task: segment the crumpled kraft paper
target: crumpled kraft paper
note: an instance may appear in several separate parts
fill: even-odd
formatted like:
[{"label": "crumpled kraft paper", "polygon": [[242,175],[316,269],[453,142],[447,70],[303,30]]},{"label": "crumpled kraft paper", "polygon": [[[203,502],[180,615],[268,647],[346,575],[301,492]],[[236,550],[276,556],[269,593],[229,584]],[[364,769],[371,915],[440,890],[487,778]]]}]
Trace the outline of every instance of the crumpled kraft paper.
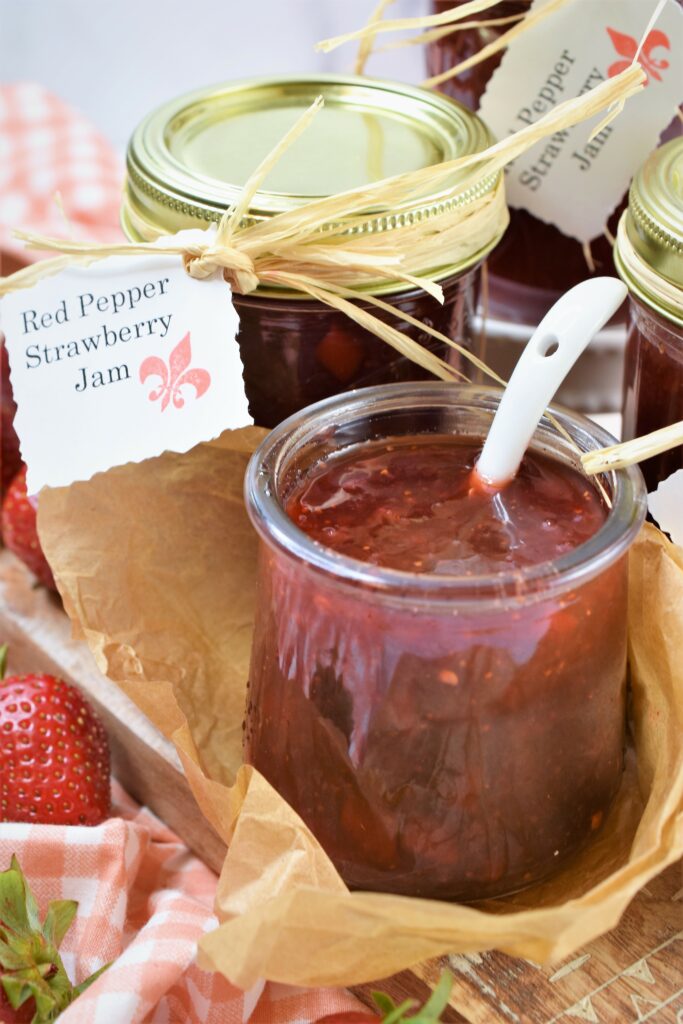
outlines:
[{"label": "crumpled kraft paper", "polygon": [[614,925],[637,890],[683,852],[683,551],[647,525],[631,555],[630,632],[634,738],[621,791],[599,837],[553,879],[512,897],[469,906],[380,894],[349,893],[313,835],[260,774],[241,766],[241,726],[255,594],[256,540],[242,503],[242,480],[248,457],[264,432],[250,428],[231,432],[184,455],[167,454],[138,465],[122,466],[66,489],[41,492],[38,529],[71,619],[94,653],[100,667],[175,742],[199,804],[214,828],[230,845],[218,888],[217,911],[222,925],[200,941],[200,963],[247,989],[261,977],[301,985],[355,984],[384,977],[437,954],[495,948],[537,961],[563,958]]}]

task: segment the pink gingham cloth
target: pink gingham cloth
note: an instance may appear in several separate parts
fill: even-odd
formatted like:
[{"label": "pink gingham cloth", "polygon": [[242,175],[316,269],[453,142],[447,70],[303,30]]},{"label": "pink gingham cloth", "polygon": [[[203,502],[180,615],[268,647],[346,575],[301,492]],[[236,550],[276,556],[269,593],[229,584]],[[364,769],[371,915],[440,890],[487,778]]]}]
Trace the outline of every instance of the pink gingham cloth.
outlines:
[{"label": "pink gingham cloth", "polygon": [[311,1024],[327,1014],[359,1009],[358,1001],[342,990],[305,990],[270,984],[245,993],[231,986],[222,976],[201,971],[194,960],[198,938],[216,925],[212,907],[218,878],[184,846],[178,837],[145,808],[141,808],[114,782],[114,816],[98,827],[9,824],[0,825],[0,871],[9,867],[12,854],[16,854],[43,915],[51,899],[77,899],[79,906],[77,915],[62,944],[61,953],[69,977],[77,984],[108,962],[109,969],[59,1017],[60,1024],[238,1024],[248,1020],[256,1024]]},{"label": "pink gingham cloth", "polygon": [[[0,84],[0,249],[26,262],[34,261],[39,254],[25,250],[22,243],[13,238],[12,232],[18,228],[50,236],[108,241],[123,238],[119,223],[119,210],[123,171],[122,161],[109,144],[83,116],[36,83]],[[64,214],[60,209],[57,194],[61,198]]]}]

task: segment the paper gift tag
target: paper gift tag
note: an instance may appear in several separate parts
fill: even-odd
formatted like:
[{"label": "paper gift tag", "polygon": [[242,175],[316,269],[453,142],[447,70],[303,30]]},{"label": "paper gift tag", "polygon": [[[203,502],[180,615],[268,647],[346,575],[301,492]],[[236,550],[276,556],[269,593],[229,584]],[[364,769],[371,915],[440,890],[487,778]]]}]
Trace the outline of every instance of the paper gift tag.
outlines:
[{"label": "paper gift tag", "polygon": [[109,257],[86,268],[70,268],[29,288],[10,292],[0,302],[0,325],[5,333],[17,410],[15,424],[28,474],[28,493],[35,494],[44,486],[64,486],[120,464],[138,462],[168,450],[182,452],[225,431],[250,424],[236,336],[240,322],[231,300],[231,289],[219,274],[205,281],[190,278],[179,256]]},{"label": "paper gift tag", "polygon": [[[599,235],[629,186],[630,180],[674,117],[683,95],[683,11],[676,0],[666,0],[655,24],[646,35],[639,60],[648,78],[646,87],[627,102],[624,111],[590,142],[591,133],[604,115],[544,139],[515,162],[507,171],[506,190],[510,206],[524,209],[583,243]],[[579,96],[629,67],[659,0],[574,0],[513,41],[489,83],[478,112],[500,139],[535,122],[561,102]],[[534,0],[532,11],[544,6],[547,0]]]},{"label": "paper gift tag", "polygon": [[660,483],[656,490],[648,495],[648,509],[662,531],[669,534],[673,543],[683,547],[683,469],[679,469]]}]

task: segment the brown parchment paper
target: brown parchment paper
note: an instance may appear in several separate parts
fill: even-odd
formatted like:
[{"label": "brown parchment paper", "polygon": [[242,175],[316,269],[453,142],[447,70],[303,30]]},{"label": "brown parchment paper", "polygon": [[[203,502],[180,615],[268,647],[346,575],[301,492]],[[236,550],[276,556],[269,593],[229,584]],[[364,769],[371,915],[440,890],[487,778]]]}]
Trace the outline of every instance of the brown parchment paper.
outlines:
[{"label": "brown parchment paper", "polygon": [[241,727],[255,594],[256,541],[242,503],[242,478],[250,453],[264,432],[253,428],[229,433],[184,455],[166,454],[138,465],[123,466],[66,489],[42,491],[39,509],[40,536],[77,634],[84,636],[104,673],[120,686],[176,744],[198,802],[216,831],[230,844],[218,887],[217,906],[220,926],[200,941],[200,963],[246,988],[262,977],[302,985],[355,984],[380,978],[437,954],[496,948],[537,961],[562,958],[615,925],[631,898],[649,879],[683,854],[683,552],[652,527],[646,526],[631,555],[630,636],[633,698],[633,739],[621,792],[602,832],[593,844],[552,880],[508,899],[466,906],[380,894],[349,893],[315,838],[260,774],[241,764]]}]

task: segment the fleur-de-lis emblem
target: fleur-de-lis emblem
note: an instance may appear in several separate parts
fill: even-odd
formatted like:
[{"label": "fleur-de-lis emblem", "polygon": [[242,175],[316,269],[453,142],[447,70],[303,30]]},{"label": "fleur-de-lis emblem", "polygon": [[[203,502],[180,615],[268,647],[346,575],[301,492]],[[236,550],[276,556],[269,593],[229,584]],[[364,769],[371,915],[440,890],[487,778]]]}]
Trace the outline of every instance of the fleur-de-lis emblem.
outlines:
[{"label": "fleur-de-lis emblem", "polygon": [[[657,81],[663,81],[659,72],[669,67],[669,62],[664,59],[657,60],[653,55],[653,51],[660,46],[670,51],[670,41],[667,35],[661,31],[654,29],[647,35],[638,59],[647,76],[646,86],[651,78]],[[637,54],[639,42],[635,38],[608,27],[607,30],[617,53],[626,59],[613,63],[608,69],[608,77],[613,77],[630,67]]]},{"label": "fleur-de-lis emblem", "polygon": [[181,390],[184,385],[194,386],[197,400],[208,390],[211,380],[210,374],[203,368],[189,368],[192,357],[189,331],[171,352],[167,364],[158,356],[147,357],[141,364],[139,374],[142,385],[150,376],[158,376],[162,383],[150,392],[148,397],[151,402],[161,399],[161,412],[167,408],[171,400],[175,408],[183,408],[185,401]]}]

